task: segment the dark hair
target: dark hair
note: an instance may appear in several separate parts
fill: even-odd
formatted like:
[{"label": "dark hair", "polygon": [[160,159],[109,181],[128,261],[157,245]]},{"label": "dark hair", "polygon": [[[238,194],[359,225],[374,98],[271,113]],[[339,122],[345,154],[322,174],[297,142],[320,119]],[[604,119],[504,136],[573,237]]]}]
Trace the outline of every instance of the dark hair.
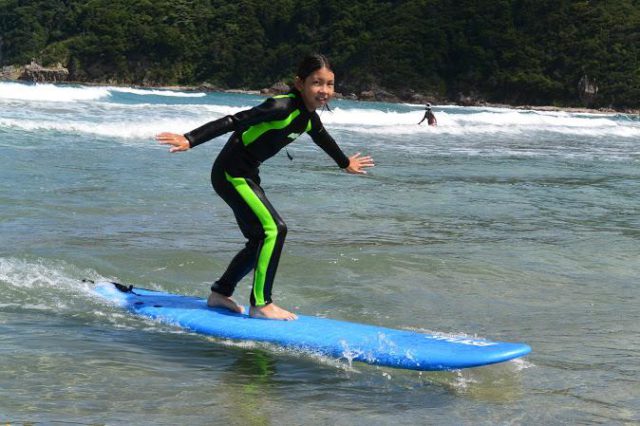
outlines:
[{"label": "dark hair", "polygon": [[305,80],[309,75],[322,68],[326,68],[332,71],[332,67],[327,57],[321,54],[313,54],[305,57],[300,63],[296,74],[301,80]]}]

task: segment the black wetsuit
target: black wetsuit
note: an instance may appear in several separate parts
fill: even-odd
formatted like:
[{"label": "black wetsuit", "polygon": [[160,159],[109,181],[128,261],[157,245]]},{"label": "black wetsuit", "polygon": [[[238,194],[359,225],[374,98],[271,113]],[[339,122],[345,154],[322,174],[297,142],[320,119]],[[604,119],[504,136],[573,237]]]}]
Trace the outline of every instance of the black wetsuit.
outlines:
[{"label": "black wetsuit", "polygon": [[234,132],[219,154],[212,167],[211,180],[214,189],[232,209],[242,233],[248,240],[245,246],[233,259],[222,277],[212,285],[211,290],[226,296],[231,296],[237,283],[253,269],[255,274],[250,298],[252,306],[261,306],[271,303],[271,291],[287,229],[285,223],[271,204],[260,186],[259,165],[297,138],[301,133],[308,133],[316,144],[332,157],[341,168],[349,166],[349,160],[324,128],[317,113],[307,111],[299,92],[294,91],[286,95],[276,96],[251,109],[210,122],[184,135],[193,147],[230,131]]}]

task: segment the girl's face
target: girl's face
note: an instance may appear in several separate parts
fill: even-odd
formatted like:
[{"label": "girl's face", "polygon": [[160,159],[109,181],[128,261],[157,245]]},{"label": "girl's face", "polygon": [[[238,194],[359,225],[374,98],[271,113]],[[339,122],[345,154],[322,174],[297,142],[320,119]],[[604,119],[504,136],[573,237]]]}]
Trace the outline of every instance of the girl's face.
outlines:
[{"label": "girl's face", "polygon": [[303,80],[296,76],[295,86],[301,93],[306,107],[309,111],[313,111],[326,105],[334,93],[334,73],[326,67],[323,67],[311,74],[305,79]]}]

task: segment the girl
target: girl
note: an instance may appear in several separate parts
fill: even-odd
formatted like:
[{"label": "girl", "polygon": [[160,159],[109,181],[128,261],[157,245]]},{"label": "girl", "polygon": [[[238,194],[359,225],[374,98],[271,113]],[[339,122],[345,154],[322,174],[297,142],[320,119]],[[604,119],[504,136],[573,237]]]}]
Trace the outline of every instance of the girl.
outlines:
[{"label": "girl", "polygon": [[316,109],[325,107],[334,93],[334,74],[327,57],[316,54],[307,57],[301,62],[295,78],[294,88],[287,94],[270,98],[254,108],[210,122],[183,135],[171,133],[161,133],[155,137],[161,144],[170,145],[170,152],[186,151],[213,138],[232,131],[232,135],[219,154],[213,165],[211,179],[214,190],[232,209],[238,224],[247,241],[245,246],[233,259],[224,274],[212,285],[207,304],[212,307],[221,306],[239,313],[243,313],[243,307],[231,298],[237,283],[253,269],[254,273],[249,316],[257,318],[287,320],[297,319],[296,315],[272,303],[271,295],[273,283],[287,230],[285,223],[269,201],[260,185],[259,165],[282,149],[303,133],[308,133],[316,144],[332,157],[338,166],[350,173],[365,174],[365,168],[375,166],[372,157],[356,154],[347,158],[322,125]]}]

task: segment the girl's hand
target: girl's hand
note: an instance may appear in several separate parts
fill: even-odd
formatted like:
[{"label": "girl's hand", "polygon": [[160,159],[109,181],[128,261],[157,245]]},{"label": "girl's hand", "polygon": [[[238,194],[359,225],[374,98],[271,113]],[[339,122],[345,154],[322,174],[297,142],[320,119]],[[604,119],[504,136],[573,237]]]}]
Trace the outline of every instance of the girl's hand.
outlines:
[{"label": "girl's hand", "polygon": [[348,166],[345,170],[349,173],[356,174],[364,174],[368,173],[363,168],[373,167],[375,165],[372,157],[368,156],[363,156],[359,153],[357,153],[349,158],[350,162]]},{"label": "girl's hand", "polygon": [[155,138],[160,144],[167,145],[171,145],[169,152],[171,153],[183,151],[186,151],[190,149],[190,144],[188,140],[184,136],[180,134],[171,133],[167,132],[159,133]]}]

